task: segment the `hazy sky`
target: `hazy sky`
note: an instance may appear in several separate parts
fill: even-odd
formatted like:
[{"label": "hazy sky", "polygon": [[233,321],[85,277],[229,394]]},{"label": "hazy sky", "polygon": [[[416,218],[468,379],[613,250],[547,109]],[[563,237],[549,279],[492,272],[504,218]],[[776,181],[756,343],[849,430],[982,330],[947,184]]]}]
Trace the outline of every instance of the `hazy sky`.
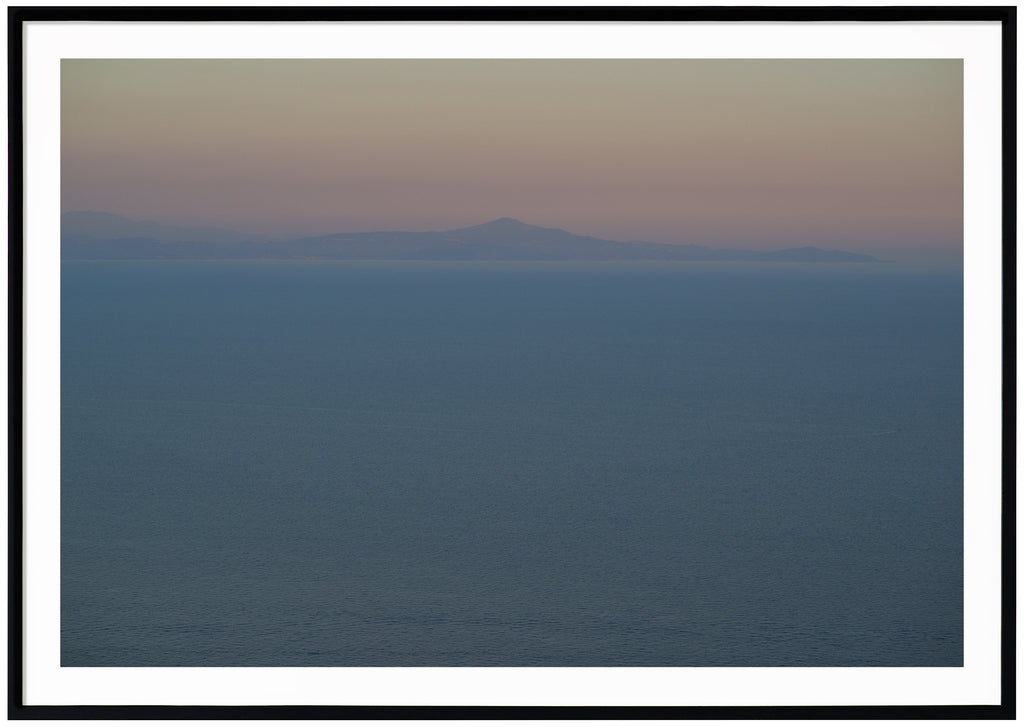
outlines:
[{"label": "hazy sky", "polygon": [[509,215],[528,223],[607,238],[764,249],[806,245],[866,252],[888,259],[959,259],[962,240],[963,158],[963,63],[954,60],[66,60],[62,62],[62,209],[104,211],[167,223],[212,225],[268,234],[318,234],[372,230],[435,230],[462,227]]}]

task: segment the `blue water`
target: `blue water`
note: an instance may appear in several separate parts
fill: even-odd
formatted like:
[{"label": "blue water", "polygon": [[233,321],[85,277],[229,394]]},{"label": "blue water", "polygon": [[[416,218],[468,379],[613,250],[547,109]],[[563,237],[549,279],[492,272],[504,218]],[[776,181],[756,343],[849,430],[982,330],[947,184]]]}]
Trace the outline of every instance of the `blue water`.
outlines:
[{"label": "blue water", "polygon": [[962,282],[959,272],[882,264],[278,262],[65,262],[62,269],[62,624],[63,666],[953,666],[962,665]]}]

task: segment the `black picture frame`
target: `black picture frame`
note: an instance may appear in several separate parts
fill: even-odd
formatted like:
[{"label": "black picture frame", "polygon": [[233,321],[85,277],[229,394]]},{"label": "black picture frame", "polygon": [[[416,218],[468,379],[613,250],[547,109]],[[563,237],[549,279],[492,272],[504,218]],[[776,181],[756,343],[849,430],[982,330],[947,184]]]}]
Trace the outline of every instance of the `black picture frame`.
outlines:
[{"label": "black picture frame", "polygon": [[[1011,6],[809,7],[175,7],[8,7],[9,157],[9,334],[9,464],[9,528],[8,719],[1011,719],[1015,718],[1015,562],[1016,230],[1016,8]],[[24,219],[24,27],[27,22],[108,21],[132,23],[329,21],[333,22],[446,21],[493,22],[540,21],[599,22],[842,22],[987,21],[1001,24],[1002,41],[1002,309],[1002,562],[1000,703],[996,704],[833,706],[672,706],[504,706],[276,705],[272,706],[64,705],[25,704],[23,700],[24,672],[24,465],[23,345],[25,340]]]}]

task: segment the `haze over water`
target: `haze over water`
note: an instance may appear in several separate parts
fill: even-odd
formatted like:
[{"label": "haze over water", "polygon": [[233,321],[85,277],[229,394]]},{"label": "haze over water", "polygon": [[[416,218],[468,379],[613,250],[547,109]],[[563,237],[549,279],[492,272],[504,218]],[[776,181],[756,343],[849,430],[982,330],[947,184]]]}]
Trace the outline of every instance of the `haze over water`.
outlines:
[{"label": "haze over water", "polygon": [[[469,258],[466,245],[506,246],[502,257],[579,257],[597,242],[564,234],[755,252],[811,247],[875,256],[878,264],[653,262],[70,261],[61,266],[61,659],[64,666],[957,666],[963,664],[963,62],[951,59],[67,59],[61,62],[61,192],[63,257],[216,257],[224,251],[282,258],[385,255],[387,234],[298,243],[295,238],[375,231],[450,231],[402,241],[391,257],[415,257],[428,237]],[[606,257],[635,257],[612,244]]]},{"label": "haze over water", "polygon": [[960,666],[963,658],[962,590],[962,280],[958,269],[875,264],[256,262],[65,262],[62,267],[61,654],[63,666]]}]

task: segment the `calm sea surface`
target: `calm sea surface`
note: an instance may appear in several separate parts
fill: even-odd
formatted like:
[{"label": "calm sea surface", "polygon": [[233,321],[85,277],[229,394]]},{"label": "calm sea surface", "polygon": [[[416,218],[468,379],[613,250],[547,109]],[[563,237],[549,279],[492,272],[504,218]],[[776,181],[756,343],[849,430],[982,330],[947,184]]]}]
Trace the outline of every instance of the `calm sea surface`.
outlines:
[{"label": "calm sea surface", "polygon": [[66,666],[957,666],[962,664],[962,281],[958,272],[890,265],[655,263],[89,262],[62,265],[62,664]]}]

